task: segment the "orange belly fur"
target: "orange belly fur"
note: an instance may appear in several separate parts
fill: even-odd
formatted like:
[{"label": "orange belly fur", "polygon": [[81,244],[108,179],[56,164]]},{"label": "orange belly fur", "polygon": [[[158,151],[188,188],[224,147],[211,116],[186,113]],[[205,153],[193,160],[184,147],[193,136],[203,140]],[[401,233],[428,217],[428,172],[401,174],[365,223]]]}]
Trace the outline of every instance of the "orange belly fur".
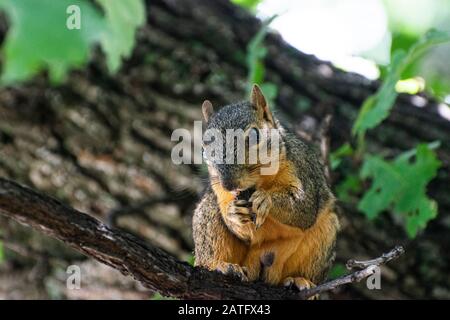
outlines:
[{"label": "orange belly fur", "polygon": [[[287,277],[304,277],[312,280],[320,269],[321,260],[326,258],[326,248],[330,247],[336,236],[339,224],[336,214],[331,209],[331,204],[319,213],[315,225],[305,230],[284,224],[269,215],[263,225],[256,231],[252,223],[248,227],[253,229],[254,237],[251,243],[247,244],[240,240],[228,230],[224,236],[217,256],[224,262],[235,263],[247,267],[250,280],[257,280],[261,275],[261,257],[268,253],[274,253],[274,263],[264,274],[265,281],[272,284],[279,284]],[[216,191],[219,195],[219,204],[221,212],[225,212],[227,206],[234,196],[222,189]]]},{"label": "orange belly fur", "polygon": [[261,257],[268,253],[274,253],[274,261],[264,274],[264,280],[269,283],[274,284],[279,284],[287,277],[304,277],[308,279],[313,279],[319,270],[321,263],[321,259],[326,259],[324,248],[329,248],[336,235],[337,216],[331,210],[323,210],[319,215],[316,222],[311,228],[304,230],[281,223],[269,216],[259,230],[256,231],[254,241],[248,247],[245,258],[241,261],[241,265],[247,267],[250,279],[255,280],[260,276],[261,270]]}]

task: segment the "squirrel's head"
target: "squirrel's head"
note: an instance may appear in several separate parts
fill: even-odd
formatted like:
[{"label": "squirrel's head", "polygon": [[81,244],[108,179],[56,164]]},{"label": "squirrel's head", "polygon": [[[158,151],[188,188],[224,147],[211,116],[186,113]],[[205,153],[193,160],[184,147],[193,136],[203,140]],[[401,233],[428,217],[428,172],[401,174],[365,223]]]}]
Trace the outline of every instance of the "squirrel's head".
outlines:
[{"label": "squirrel's head", "polygon": [[250,101],[242,102],[225,106],[215,113],[212,104],[207,99],[202,106],[202,110],[206,123],[206,129],[203,139],[203,155],[207,164],[212,184],[219,183],[225,189],[229,191],[245,190],[256,185],[260,179],[261,175],[274,175],[278,170],[280,158],[284,152],[280,135],[281,130],[279,123],[273,116],[263,94],[258,86],[254,84]]}]

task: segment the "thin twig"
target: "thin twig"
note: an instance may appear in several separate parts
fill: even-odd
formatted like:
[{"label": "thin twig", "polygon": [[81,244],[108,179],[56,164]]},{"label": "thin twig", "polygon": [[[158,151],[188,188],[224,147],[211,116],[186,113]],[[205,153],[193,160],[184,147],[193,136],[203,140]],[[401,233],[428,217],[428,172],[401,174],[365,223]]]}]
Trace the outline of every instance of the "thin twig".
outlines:
[{"label": "thin twig", "polygon": [[336,279],[330,281],[317,286],[306,290],[302,290],[300,293],[304,299],[307,299],[323,292],[332,290],[340,286],[351,283],[358,282],[362,280],[375,273],[376,265],[371,265],[366,268]]},{"label": "thin twig", "polygon": [[376,270],[380,265],[399,257],[400,255],[404,253],[404,249],[400,246],[396,246],[395,248],[379,257],[371,260],[363,261],[356,261],[352,259],[347,262],[347,267],[351,266],[352,267],[360,268],[362,269],[341,277],[319,285],[313,288],[301,291],[302,298],[307,299],[315,295],[319,294],[323,292],[332,290],[340,286],[351,283],[358,282],[366,278],[375,273]]},{"label": "thin twig", "polygon": [[375,259],[360,261],[352,259],[347,262],[346,266],[349,270],[354,268],[363,269],[371,265],[377,265],[384,264],[398,257],[402,254],[404,253],[404,248],[401,246],[396,246],[394,249],[387,253],[386,253],[379,257]]}]

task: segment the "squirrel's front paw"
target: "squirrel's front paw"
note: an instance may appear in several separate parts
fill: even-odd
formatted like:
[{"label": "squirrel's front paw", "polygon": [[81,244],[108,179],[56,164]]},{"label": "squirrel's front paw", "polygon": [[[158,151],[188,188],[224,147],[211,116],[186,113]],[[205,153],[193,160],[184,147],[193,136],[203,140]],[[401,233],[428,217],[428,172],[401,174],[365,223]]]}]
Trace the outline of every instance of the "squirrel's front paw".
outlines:
[{"label": "squirrel's front paw", "polygon": [[263,224],[269,213],[272,207],[272,198],[268,193],[264,191],[258,190],[253,193],[249,200],[252,204],[252,209],[256,216],[255,225],[257,229]]},{"label": "squirrel's front paw", "polygon": [[241,225],[249,223],[252,221],[252,215],[249,203],[245,200],[235,200],[230,203],[230,204],[228,208],[227,215],[228,219],[232,222],[236,224],[241,224]]},{"label": "squirrel's front paw", "polygon": [[230,203],[228,207],[226,216],[225,221],[230,230],[237,236],[241,239],[248,242],[252,240],[254,235],[254,227],[252,223],[252,214],[250,206],[247,200],[235,200]]}]

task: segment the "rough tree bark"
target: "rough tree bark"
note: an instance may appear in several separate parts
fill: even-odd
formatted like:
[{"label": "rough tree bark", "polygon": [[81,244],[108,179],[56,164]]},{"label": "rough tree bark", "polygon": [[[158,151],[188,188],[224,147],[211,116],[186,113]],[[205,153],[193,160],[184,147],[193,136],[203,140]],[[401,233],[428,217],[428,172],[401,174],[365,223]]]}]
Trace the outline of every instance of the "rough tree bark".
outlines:
[{"label": "rough tree bark", "polygon": [[[64,85],[50,86],[44,75],[24,85],[0,89],[0,175],[31,186],[66,202],[78,209],[105,220],[110,212],[115,212],[114,221],[120,226],[182,259],[187,259],[192,249],[190,220],[193,207],[204,185],[205,172],[201,166],[175,166],[170,159],[172,130],[181,127],[191,128],[194,120],[201,119],[200,104],[206,97],[218,105],[244,99],[247,73],[245,62],[246,45],[259,28],[261,23],[245,11],[232,5],[226,0],[155,0],[147,2],[148,24],[139,31],[137,45],[131,58],[125,62],[119,74],[112,76],[107,73],[101,54],[97,54],[87,69],[72,73]],[[343,204],[343,229],[338,242],[338,261],[343,262],[356,256],[363,258],[373,257],[399,243],[405,245],[407,254],[396,263],[384,268],[382,292],[369,291],[357,285],[333,297],[438,298],[450,297],[449,262],[450,225],[448,218],[450,199],[448,195],[450,152],[450,122],[438,115],[436,102],[425,96],[411,96],[401,95],[392,113],[382,126],[369,134],[368,145],[371,150],[391,156],[413,147],[419,142],[441,140],[438,155],[443,164],[438,176],[430,185],[429,194],[439,202],[439,216],[414,241],[409,241],[396,217],[387,214],[371,223],[355,210],[354,203]],[[266,59],[267,79],[277,85],[280,91],[275,103],[278,114],[295,128],[314,128],[326,114],[332,114],[331,143],[333,149],[349,140],[351,125],[363,100],[377,88],[378,84],[357,75],[340,71],[329,64],[298,51],[287,44],[276,34],[270,34],[265,41],[269,53]],[[22,228],[2,218],[0,228],[5,238],[25,242],[32,238]],[[418,99],[425,102],[425,107],[417,108]],[[333,173],[335,184],[341,178],[338,173]]]}]

